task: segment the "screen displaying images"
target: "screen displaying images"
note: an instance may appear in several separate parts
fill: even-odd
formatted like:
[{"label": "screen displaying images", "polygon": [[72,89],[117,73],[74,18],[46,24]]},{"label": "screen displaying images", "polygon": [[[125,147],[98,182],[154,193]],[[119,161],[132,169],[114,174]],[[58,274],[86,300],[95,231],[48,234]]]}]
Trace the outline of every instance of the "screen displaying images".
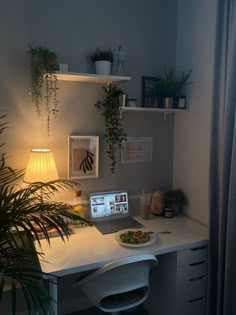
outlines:
[{"label": "screen displaying images", "polygon": [[129,213],[128,212],[128,199],[127,192],[110,192],[112,193],[98,194],[90,195],[91,217],[94,218],[98,218],[106,216],[112,216]]}]

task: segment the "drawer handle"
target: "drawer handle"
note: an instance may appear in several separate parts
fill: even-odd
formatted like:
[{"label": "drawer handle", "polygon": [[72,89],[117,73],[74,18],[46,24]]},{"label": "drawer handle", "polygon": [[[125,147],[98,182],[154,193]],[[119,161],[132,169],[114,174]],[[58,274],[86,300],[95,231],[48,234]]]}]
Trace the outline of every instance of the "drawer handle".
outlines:
[{"label": "drawer handle", "polygon": [[191,300],[189,300],[188,303],[192,303],[203,300],[204,298],[204,296]]},{"label": "drawer handle", "polygon": [[206,278],[205,277],[205,275],[202,276],[201,276],[194,278],[188,279],[188,281],[196,281],[202,279]]},{"label": "drawer handle", "polygon": [[206,246],[200,246],[202,247],[198,247],[190,249],[192,251],[194,251],[206,249]]},{"label": "drawer handle", "polygon": [[206,263],[206,260],[205,260],[198,262],[189,264],[190,266],[194,266],[199,265]]}]

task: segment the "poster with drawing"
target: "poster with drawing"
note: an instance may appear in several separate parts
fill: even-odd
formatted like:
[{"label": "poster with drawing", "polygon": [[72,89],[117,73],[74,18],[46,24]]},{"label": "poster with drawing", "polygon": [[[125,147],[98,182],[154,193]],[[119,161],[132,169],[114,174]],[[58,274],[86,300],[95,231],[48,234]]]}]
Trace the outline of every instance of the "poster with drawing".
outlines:
[{"label": "poster with drawing", "polygon": [[70,179],[76,179],[97,178],[98,176],[98,171],[99,155],[98,157],[99,149],[99,136],[74,136],[70,135],[68,141],[69,145],[68,149],[69,153],[69,169],[68,171]]}]

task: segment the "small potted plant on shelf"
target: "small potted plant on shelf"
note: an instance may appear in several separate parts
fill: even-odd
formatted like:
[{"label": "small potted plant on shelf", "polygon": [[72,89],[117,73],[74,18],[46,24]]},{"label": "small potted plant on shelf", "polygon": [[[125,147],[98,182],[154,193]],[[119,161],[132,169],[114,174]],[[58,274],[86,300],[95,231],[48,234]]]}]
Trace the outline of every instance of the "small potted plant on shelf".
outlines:
[{"label": "small potted plant on shelf", "polygon": [[32,79],[31,83],[32,87],[32,99],[36,107],[36,111],[39,117],[43,110],[41,106],[45,104],[45,109],[47,113],[47,126],[48,134],[50,134],[50,122],[52,117],[56,117],[59,111],[58,108],[59,101],[58,100],[58,92],[56,71],[59,70],[59,67],[56,54],[44,47],[38,46],[30,47],[30,48],[27,52],[31,57],[31,75]]},{"label": "small potted plant on shelf", "polygon": [[172,210],[173,214],[173,215],[177,215],[181,213],[184,207],[188,204],[188,200],[186,195],[184,191],[181,189],[171,189],[164,192],[164,196],[165,208],[170,209]]},{"label": "small potted plant on shelf", "polygon": [[107,148],[107,154],[111,161],[111,168],[110,166],[111,173],[114,173],[116,164],[116,151],[122,149],[122,144],[126,139],[126,134],[123,129],[121,122],[120,108],[122,104],[121,105],[121,100],[120,95],[124,94],[122,90],[118,89],[115,85],[110,84],[103,88],[105,92],[105,98],[101,101],[99,100],[94,106],[101,110],[101,114],[104,116],[105,122],[105,129],[106,127],[105,137]]},{"label": "small potted plant on shelf", "polygon": [[98,74],[105,75],[110,75],[111,69],[111,65],[113,61],[113,53],[111,49],[105,50],[101,50],[97,48],[90,56],[91,61],[95,64],[96,73]]},{"label": "small potted plant on shelf", "polygon": [[180,76],[176,75],[176,74],[173,68],[169,68],[171,69],[168,71],[166,70],[164,74],[164,78],[160,79],[157,83],[156,91],[157,97],[161,102],[162,103],[164,108],[173,108],[178,106],[178,100],[182,95],[183,87],[187,84],[189,84],[188,80],[190,76],[191,72],[191,70],[190,69],[187,73],[183,72],[182,72]]}]

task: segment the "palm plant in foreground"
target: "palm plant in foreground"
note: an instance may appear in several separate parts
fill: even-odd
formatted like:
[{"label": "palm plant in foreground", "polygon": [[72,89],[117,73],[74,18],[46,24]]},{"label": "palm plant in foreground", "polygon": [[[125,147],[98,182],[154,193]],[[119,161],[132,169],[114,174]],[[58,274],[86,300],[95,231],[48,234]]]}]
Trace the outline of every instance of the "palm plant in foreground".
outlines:
[{"label": "palm plant in foreground", "polygon": [[[56,230],[63,241],[69,237],[72,231],[70,226],[65,219],[81,220],[88,224],[86,220],[82,219],[78,214],[68,211],[70,205],[59,202],[52,201],[53,196],[61,189],[69,189],[75,184],[69,181],[59,180],[46,183],[39,182],[30,184],[23,188],[14,184],[24,176],[24,170],[14,170],[5,164],[8,159],[4,152],[0,156],[0,310],[4,292],[8,288],[11,293],[11,311],[12,315],[16,315],[17,295],[17,288],[21,289],[29,315],[35,309],[41,309],[44,314],[53,313],[50,304],[52,300],[43,284],[43,273],[39,267],[37,254],[43,258],[43,253],[36,253],[33,244],[34,240],[40,244],[40,233],[50,244],[50,235],[49,231],[52,229]],[[6,128],[6,123],[0,123],[0,136]],[[5,119],[3,115],[0,120]],[[0,149],[4,146],[0,144]]]}]

